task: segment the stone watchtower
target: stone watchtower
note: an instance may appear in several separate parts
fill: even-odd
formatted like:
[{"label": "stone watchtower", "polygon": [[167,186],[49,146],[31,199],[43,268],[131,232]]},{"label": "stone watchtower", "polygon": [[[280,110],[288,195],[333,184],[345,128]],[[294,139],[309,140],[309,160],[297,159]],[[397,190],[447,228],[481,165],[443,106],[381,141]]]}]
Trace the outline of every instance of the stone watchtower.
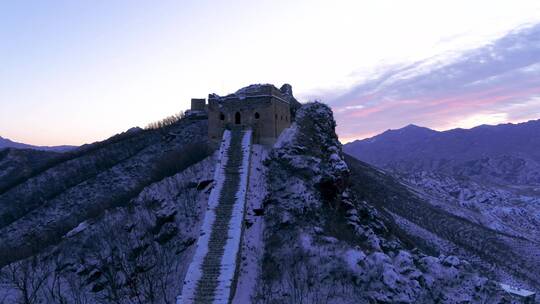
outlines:
[{"label": "stone watchtower", "polygon": [[270,84],[257,84],[243,88],[232,94],[225,96],[219,96],[216,94],[210,94],[208,98],[208,105],[204,105],[201,101],[196,99],[192,100],[192,110],[200,110],[206,107],[208,114],[208,135],[211,142],[215,144],[220,143],[224,129],[231,129],[236,128],[253,130],[253,142],[257,144],[269,145],[273,145],[276,140],[283,130],[291,125],[296,109],[301,106],[292,95],[292,87],[286,83],[279,89]]}]

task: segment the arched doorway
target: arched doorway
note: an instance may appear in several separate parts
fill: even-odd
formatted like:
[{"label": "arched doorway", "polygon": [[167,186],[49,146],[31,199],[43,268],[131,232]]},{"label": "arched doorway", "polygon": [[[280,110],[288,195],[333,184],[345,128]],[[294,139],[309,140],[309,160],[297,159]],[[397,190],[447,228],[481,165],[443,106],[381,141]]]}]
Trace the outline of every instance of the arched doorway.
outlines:
[{"label": "arched doorway", "polygon": [[236,112],[235,117],[235,124],[241,124],[241,114],[238,112]]}]

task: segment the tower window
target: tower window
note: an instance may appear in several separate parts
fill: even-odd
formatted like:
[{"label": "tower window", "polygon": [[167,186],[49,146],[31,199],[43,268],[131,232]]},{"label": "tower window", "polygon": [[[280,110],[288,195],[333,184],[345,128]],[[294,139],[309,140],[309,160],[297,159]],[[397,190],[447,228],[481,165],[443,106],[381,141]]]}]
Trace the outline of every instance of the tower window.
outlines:
[{"label": "tower window", "polygon": [[241,114],[238,112],[236,112],[235,117],[235,124],[241,124]]},{"label": "tower window", "polygon": [[257,112],[256,111],[254,115],[255,119],[259,119],[260,118],[260,114]]},{"label": "tower window", "polygon": [[223,121],[224,119],[225,121],[225,115],[222,113],[220,113],[219,119]]}]

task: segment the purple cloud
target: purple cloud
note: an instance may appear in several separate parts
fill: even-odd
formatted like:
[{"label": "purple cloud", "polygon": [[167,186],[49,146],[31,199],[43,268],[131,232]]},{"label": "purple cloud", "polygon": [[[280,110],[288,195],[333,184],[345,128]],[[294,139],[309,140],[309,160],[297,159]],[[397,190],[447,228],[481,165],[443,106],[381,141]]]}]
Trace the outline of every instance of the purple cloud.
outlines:
[{"label": "purple cloud", "polygon": [[329,101],[334,109],[338,123],[338,132],[344,141],[373,135],[390,128],[398,128],[411,123],[441,129],[474,124],[476,119],[478,124],[504,122],[540,118],[540,24],[531,27],[514,31],[488,45],[464,53],[454,58],[436,58],[387,70],[378,77],[357,85],[340,96]]}]

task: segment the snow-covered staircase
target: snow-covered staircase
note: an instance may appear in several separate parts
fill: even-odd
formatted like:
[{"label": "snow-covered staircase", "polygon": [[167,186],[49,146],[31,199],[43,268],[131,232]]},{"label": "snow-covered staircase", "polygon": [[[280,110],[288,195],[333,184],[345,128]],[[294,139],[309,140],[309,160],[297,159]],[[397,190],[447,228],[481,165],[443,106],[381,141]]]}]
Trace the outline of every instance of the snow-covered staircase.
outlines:
[{"label": "snow-covered staircase", "polygon": [[229,303],[233,294],[241,240],[249,171],[252,131],[232,130],[225,130],[220,149],[220,159],[217,165],[214,179],[216,183],[210,195],[207,210],[203,222],[195,253],[186,275],[181,295],[177,299],[177,304],[206,303]]}]

